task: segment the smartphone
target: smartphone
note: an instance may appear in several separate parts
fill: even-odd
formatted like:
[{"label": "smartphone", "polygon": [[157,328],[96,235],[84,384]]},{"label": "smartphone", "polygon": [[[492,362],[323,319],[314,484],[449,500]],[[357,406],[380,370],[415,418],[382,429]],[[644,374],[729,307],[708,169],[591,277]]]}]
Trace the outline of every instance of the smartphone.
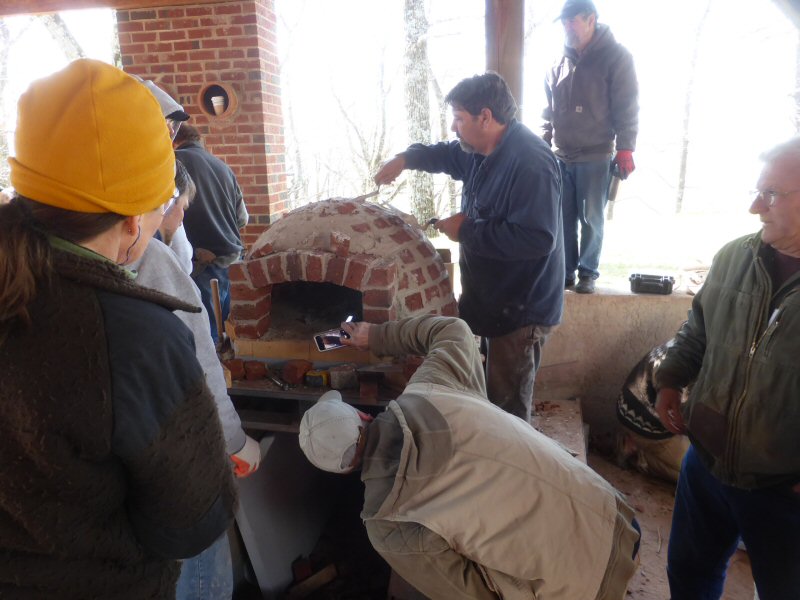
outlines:
[{"label": "smartphone", "polygon": [[[346,345],[342,343],[342,339],[349,339],[350,336],[347,332],[340,328],[334,328],[314,335],[314,342],[318,351],[322,352],[344,347]],[[346,318],[345,322],[351,322],[353,318],[352,314]]]}]

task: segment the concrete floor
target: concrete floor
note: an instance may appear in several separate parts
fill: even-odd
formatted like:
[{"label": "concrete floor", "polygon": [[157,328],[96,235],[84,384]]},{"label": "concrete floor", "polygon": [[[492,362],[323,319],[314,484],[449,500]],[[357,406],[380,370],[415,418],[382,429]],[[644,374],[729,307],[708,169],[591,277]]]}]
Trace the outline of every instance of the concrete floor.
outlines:
[{"label": "concrete floor", "polygon": [[[642,542],[640,552],[640,566],[629,584],[627,600],[664,600],[670,597],[666,574],[667,545],[669,540],[674,494],[672,485],[648,478],[633,471],[621,469],[598,455],[590,453],[588,464],[625,495],[629,502],[636,509],[636,516],[642,528]],[[749,560],[746,551],[736,551],[731,563],[722,600],[753,600],[754,590]]]}]

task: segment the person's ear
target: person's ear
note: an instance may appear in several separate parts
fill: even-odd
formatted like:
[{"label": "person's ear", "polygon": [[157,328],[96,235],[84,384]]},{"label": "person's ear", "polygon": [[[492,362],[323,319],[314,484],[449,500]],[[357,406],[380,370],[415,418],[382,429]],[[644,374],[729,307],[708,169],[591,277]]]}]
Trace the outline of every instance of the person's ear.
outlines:
[{"label": "person's ear", "polygon": [[123,265],[127,264],[132,247],[137,243],[141,234],[141,215],[127,216],[118,224],[120,235],[119,240],[117,264]]},{"label": "person's ear", "polygon": [[133,216],[128,216],[124,218],[125,229],[124,227],[126,233],[135,237],[139,227],[141,219],[141,215],[137,215]]},{"label": "person's ear", "polygon": [[482,127],[486,128],[490,124],[493,118],[492,111],[488,108],[483,108],[480,114]]}]

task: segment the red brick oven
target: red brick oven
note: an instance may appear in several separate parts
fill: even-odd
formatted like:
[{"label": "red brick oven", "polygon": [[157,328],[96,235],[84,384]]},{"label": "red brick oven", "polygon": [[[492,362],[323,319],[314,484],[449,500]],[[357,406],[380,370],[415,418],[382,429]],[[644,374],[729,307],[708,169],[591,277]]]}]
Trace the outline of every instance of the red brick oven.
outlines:
[{"label": "red brick oven", "polygon": [[[355,312],[357,318],[374,323],[427,313],[457,315],[457,307],[447,270],[441,258],[413,217],[394,209],[359,200],[329,199],[298,208],[271,225],[257,240],[244,261],[231,268],[231,318],[237,339],[267,339],[277,316],[279,297],[289,310],[298,312],[297,320],[307,320],[306,312],[324,312],[329,327],[336,326],[346,313]],[[287,284],[299,284],[304,287],[286,293]]]}]

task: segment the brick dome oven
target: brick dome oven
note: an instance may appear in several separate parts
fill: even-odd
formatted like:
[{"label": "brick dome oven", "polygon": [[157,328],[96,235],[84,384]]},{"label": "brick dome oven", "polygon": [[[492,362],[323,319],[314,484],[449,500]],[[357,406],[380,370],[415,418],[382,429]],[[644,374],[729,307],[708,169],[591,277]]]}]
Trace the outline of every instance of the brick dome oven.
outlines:
[{"label": "brick dome oven", "polygon": [[333,327],[348,314],[372,323],[428,313],[457,315],[457,306],[445,264],[413,217],[396,210],[359,200],[329,199],[301,207],[285,215],[260,236],[243,262],[231,267],[231,317],[237,338],[254,340],[258,339],[304,337],[315,329]]}]

